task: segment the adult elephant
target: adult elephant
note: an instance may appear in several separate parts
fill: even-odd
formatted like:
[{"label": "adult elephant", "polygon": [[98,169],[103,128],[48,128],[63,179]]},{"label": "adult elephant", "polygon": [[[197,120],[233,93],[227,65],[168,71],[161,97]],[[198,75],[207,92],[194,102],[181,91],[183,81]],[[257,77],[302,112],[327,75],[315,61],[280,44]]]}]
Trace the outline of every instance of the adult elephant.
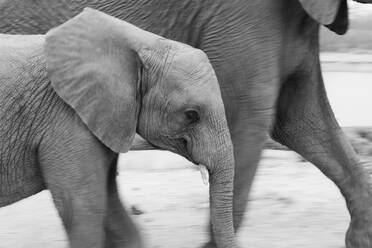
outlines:
[{"label": "adult elephant", "polygon": [[[0,9],[0,33],[44,33],[51,28],[80,12],[83,7],[88,6],[98,9],[125,20],[145,29],[169,38],[184,42],[204,50],[210,58],[220,83],[229,126],[234,146],[236,172],[234,194],[234,228],[238,230],[247,205],[248,195],[267,133],[270,132],[274,139],[299,153],[314,164],[338,186],[346,201],[351,217],[351,221],[346,237],[346,248],[363,248],[372,246],[372,191],[367,175],[336,121],[329,104],[324,87],[319,60],[319,26],[324,25],[338,34],[346,33],[348,22],[347,0],[203,0],[100,0],[63,0],[5,0]],[[206,247],[215,247],[213,236]],[[371,0],[358,0],[362,2],[372,2]]]}]

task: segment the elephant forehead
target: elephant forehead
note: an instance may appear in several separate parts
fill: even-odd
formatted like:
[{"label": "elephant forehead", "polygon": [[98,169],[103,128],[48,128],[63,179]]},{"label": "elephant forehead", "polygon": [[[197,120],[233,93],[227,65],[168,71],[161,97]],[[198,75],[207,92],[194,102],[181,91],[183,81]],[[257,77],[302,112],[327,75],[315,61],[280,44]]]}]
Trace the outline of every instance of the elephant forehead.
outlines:
[{"label": "elephant forehead", "polygon": [[172,66],[168,71],[166,77],[163,78],[162,88],[172,94],[183,95],[193,95],[198,92],[200,93],[208,91],[211,94],[215,94],[219,92],[219,86],[217,80],[212,71],[205,68],[200,68],[192,67],[188,69],[186,68],[176,66]]},{"label": "elephant forehead", "polygon": [[217,106],[222,100],[220,92],[218,83],[212,79],[210,73],[209,76],[206,75],[194,77],[184,74],[180,77],[172,74],[164,80],[165,87],[161,87],[161,91],[163,96],[173,105],[180,107],[185,105],[204,106],[209,106],[213,105],[217,107]]},{"label": "elephant forehead", "polygon": [[218,86],[218,82],[216,76],[212,67],[208,59],[204,53],[200,52],[182,52],[175,55],[170,67],[169,68],[166,76],[168,81],[178,84],[181,88],[189,86],[195,84],[199,86],[208,87],[209,85],[211,90],[215,90]]},{"label": "elephant forehead", "polygon": [[205,53],[198,49],[197,49],[190,47],[186,47],[176,51],[173,57],[173,63],[172,63],[174,67],[180,67],[185,69],[186,70],[195,70],[198,68],[211,68],[211,65]]}]

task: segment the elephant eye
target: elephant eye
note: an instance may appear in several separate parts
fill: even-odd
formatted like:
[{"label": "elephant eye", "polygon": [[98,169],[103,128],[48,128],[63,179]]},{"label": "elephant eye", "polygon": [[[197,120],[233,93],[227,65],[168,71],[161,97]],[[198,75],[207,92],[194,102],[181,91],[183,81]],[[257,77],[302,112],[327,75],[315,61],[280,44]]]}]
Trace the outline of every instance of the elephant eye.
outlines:
[{"label": "elephant eye", "polygon": [[198,121],[199,123],[200,117],[199,112],[197,110],[193,109],[189,109],[185,111],[185,114],[187,122],[188,125],[197,123]]}]

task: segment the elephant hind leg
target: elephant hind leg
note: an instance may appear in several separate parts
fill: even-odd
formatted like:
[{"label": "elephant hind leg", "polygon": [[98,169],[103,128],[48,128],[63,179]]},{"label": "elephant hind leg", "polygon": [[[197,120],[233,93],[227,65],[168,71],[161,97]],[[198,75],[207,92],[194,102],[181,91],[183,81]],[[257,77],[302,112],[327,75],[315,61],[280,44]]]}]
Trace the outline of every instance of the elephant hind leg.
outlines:
[{"label": "elephant hind leg", "polygon": [[[272,132],[273,139],[287,146],[297,152],[315,165],[328,177],[336,184],[345,198],[351,217],[351,223],[347,234],[346,241],[347,248],[353,248],[372,247],[372,192],[370,179],[367,173],[361,164],[357,156],[347,141],[345,136],[338,124],[330,107],[326,94],[321,74],[319,61],[315,67],[311,65],[305,66],[303,72],[298,72],[285,82],[282,87],[278,101],[277,107],[276,120]],[[313,72],[307,68],[314,68]]]},{"label": "elephant hind leg", "polygon": [[114,159],[110,167],[107,186],[108,197],[107,204],[107,212],[105,222],[105,230],[106,234],[105,247],[108,248],[144,248],[139,232],[128,213],[124,208],[120,200],[116,178],[117,178],[117,159]]}]

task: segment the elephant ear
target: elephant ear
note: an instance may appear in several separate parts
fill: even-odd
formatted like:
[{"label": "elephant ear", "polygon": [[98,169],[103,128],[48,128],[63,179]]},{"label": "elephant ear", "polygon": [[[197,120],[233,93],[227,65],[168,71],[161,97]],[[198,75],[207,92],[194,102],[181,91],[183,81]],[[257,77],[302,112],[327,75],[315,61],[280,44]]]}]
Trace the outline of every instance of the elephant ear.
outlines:
[{"label": "elephant ear", "polygon": [[64,101],[73,108],[94,135],[109,148],[115,152],[128,152],[136,131],[139,106],[138,83],[141,64],[138,51],[149,46],[159,37],[140,29],[130,24],[95,10],[86,8],[82,13],[58,27],[48,32],[46,36],[45,50],[48,74],[53,88]]},{"label": "elephant ear", "polygon": [[347,0],[299,0],[302,6],[309,15],[320,24],[324,25],[328,28],[334,32],[338,34],[343,34],[347,31],[348,25],[348,15]]}]

